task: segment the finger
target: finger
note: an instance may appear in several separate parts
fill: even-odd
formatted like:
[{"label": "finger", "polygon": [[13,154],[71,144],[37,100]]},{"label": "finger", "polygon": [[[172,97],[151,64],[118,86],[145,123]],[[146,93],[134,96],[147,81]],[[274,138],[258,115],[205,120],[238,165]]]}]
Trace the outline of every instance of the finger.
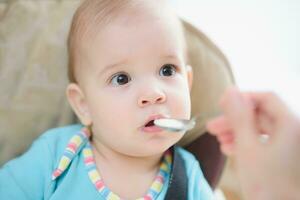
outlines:
[{"label": "finger", "polygon": [[284,121],[292,115],[291,112],[283,101],[275,94],[271,92],[263,92],[257,93],[251,92],[250,91],[249,96],[254,103],[257,110],[265,115],[270,116],[268,117],[272,119],[277,123],[283,121]]},{"label": "finger", "polygon": [[235,154],[235,145],[234,134],[228,132],[227,134],[223,134],[222,137],[218,137],[218,140],[220,144],[221,150],[223,153],[224,154],[228,156],[231,156]]},{"label": "finger", "polygon": [[266,134],[270,135],[270,134],[275,132],[276,130],[274,128],[274,123],[273,119],[269,117],[269,116],[264,113],[260,112],[256,112],[256,123],[260,133],[262,134]]},{"label": "finger", "polygon": [[221,145],[220,150],[221,148],[221,152],[227,156],[231,156],[235,155],[236,151],[235,153],[235,147],[234,145],[230,145],[224,144],[226,145]]},{"label": "finger", "polygon": [[217,117],[213,119],[212,119],[206,123],[206,127],[209,132],[214,135],[216,135],[218,134],[232,129],[229,124],[227,119],[226,119],[224,115]]},{"label": "finger", "polygon": [[230,131],[223,133],[219,135],[217,135],[217,139],[220,144],[220,148],[223,154],[227,155],[228,156],[234,155],[235,151],[234,153],[234,145],[235,147],[234,138],[234,134]]},{"label": "finger", "polygon": [[225,132],[221,134],[220,134],[217,136],[218,140],[221,144],[233,144],[234,142],[234,135],[232,131],[228,131],[226,132]]},{"label": "finger", "polygon": [[286,138],[292,137],[285,135],[294,132],[289,130],[293,129],[293,123],[297,118],[296,116],[279,97],[275,94],[271,92],[264,92],[256,93],[252,92],[250,94],[252,101],[254,101],[259,112],[262,113],[270,118],[272,129],[271,133],[272,133],[270,139],[274,141],[286,140]]},{"label": "finger", "polygon": [[258,133],[255,122],[255,115],[253,107],[248,99],[247,99],[239,92],[237,88],[232,88],[227,90],[221,101],[221,106],[223,110],[226,117],[227,117],[231,127],[236,134],[237,143],[240,143],[240,145],[246,145],[250,146],[257,142],[257,137]]}]

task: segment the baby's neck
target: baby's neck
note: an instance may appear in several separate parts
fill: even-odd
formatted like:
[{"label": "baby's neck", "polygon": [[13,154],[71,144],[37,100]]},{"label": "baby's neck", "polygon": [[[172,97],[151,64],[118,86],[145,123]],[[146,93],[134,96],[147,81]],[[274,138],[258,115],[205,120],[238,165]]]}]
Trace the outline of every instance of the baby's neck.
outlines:
[{"label": "baby's neck", "polygon": [[111,166],[109,167],[115,167],[116,169],[120,168],[127,171],[132,171],[132,173],[146,173],[150,171],[157,170],[160,164],[163,153],[156,155],[145,157],[130,156],[125,154],[120,153],[95,142],[92,142],[92,148],[95,155],[95,158],[97,162],[105,163],[106,164]]},{"label": "baby's neck", "polygon": [[108,148],[103,145],[96,142],[92,142],[93,150],[96,162],[97,167],[100,172],[101,177],[103,178],[105,185],[109,187],[111,190],[119,195],[123,198],[130,199],[135,199],[141,197],[146,194],[158,172],[161,160],[162,154],[146,157],[136,157],[125,155]]}]

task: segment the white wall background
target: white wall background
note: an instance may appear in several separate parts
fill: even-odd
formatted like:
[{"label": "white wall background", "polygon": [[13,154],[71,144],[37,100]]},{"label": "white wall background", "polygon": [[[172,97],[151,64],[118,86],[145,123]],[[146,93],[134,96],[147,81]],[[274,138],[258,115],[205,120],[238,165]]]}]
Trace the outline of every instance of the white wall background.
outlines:
[{"label": "white wall background", "polygon": [[270,90],[279,94],[300,116],[300,0],[228,0],[224,1],[218,0],[173,0],[176,9],[179,15],[196,25],[214,41],[222,50],[229,60],[232,66],[238,86],[244,90]]}]

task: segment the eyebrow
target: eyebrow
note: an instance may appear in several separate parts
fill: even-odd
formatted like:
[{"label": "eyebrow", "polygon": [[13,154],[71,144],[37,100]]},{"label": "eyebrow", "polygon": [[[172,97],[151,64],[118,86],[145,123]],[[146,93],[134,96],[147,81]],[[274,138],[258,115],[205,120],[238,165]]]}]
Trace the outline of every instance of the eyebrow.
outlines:
[{"label": "eyebrow", "polygon": [[175,53],[166,54],[161,57],[164,58],[170,58],[179,59],[179,61],[181,57],[180,53],[177,53],[173,52]]},{"label": "eyebrow", "polygon": [[101,70],[98,74],[100,76],[105,73],[105,72],[114,68],[118,66],[129,62],[127,60],[123,60],[121,61],[120,61],[116,63],[107,65],[106,67],[105,65],[105,68]]},{"label": "eyebrow", "polygon": [[[106,67],[105,65],[105,68],[101,70],[98,74],[100,76],[106,72],[107,71],[117,67],[117,66],[122,65],[128,63],[128,60],[123,60],[121,61],[120,61],[116,63],[107,65]],[[179,56],[171,54],[166,54],[168,55],[161,56],[161,58],[165,58],[174,59],[180,62],[181,60]]]},{"label": "eyebrow", "polygon": [[162,58],[173,58],[178,59],[178,56],[177,55],[173,55],[170,54],[166,55],[160,57]]},{"label": "eyebrow", "polygon": [[171,54],[169,54],[165,56],[160,57],[162,58],[166,58],[176,60],[178,62],[182,62],[182,58],[181,60],[180,56]]}]

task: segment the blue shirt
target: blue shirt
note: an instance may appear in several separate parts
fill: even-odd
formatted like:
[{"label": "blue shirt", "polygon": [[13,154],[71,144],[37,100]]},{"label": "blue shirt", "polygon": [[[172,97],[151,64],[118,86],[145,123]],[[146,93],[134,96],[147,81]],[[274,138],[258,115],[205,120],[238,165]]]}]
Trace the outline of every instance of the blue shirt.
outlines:
[{"label": "blue shirt", "polygon": [[[72,200],[81,199],[90,200],[99,199],[105,200],[96,189],[88,176],[86,168],[83,159],[83,154],[80,149],[72,160],[65,173],[63,173],[59,179],[52,180],[52,174],[59,162],[69,141],[82,127],[81,125],[72,125],[68,126],[49,130],[37,139],[28,151],[20,157],[13,160],[4,165],[0,170],[0,199],[7,200],[21,199],[36,200],[46,199],[53,200]],[[212,191],[204,177],[198,162],[192,154],[181,148],[176,147],[174,151],[178,151],[184,161],[188,180],[188,200],[209,200],[214,199]],[[163,200],[167,192],[169,180],[166,180],[162,190],[155,200]]]}]

